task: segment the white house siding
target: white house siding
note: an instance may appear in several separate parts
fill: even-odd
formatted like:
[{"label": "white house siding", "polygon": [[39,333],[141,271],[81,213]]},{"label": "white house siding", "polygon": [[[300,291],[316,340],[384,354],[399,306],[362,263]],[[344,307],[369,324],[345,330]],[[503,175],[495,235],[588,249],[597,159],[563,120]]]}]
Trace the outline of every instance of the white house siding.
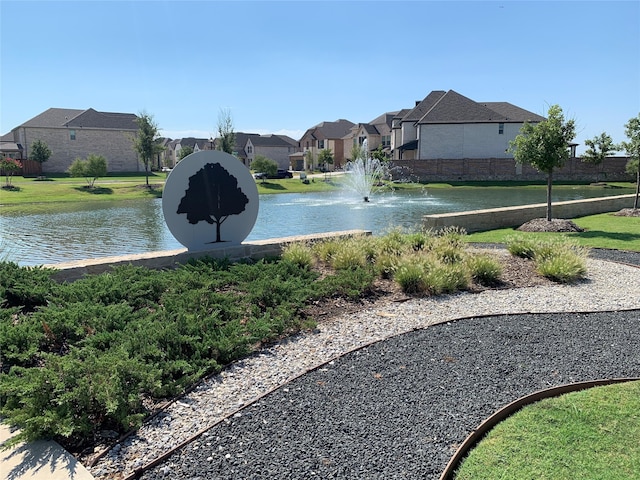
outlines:
[{"label": "white house siding", "polygon": [[40,140],[46,144],[52,152],[51,156],[42,166],[43,173],[60,173],[65,172],[76,158],[85,158],[90,154],[102,155],[107,160],[108,172],[134,172],[144,170],[143,166],[137,160],[137,156],[133,148],[132,138],[135,132],[129,131],[79,128],[75,129],[76,140],[70,140],[70,132],[74,129],[60,128],[52,128],[20,127],[15,132],[26,150],[25,157],[30,158],[31,154],[30,149],[34,141]]},{"label": "white house siding", "polygon": [[495,123],[486,123],[484,124],[472,124],[420,125],[420,149],[418,158],[425,159],[440,158],[445,159],[480,158],[512,158],[512,155],[507,152],[509,141],[514,139],[519,131],[521,124],[504,124],[504,134],[498,134],[499,125]]}]

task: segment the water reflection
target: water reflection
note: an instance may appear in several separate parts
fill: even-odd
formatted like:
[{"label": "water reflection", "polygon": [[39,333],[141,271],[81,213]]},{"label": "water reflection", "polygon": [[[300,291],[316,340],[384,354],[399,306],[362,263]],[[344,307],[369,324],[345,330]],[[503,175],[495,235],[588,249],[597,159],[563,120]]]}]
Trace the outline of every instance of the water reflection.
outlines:
[{"label": "water reflection", "polygon": [[[247,240],[257,240],[294,235],[352,229],[367,229],[378,235],[396,226],[411,229],[419,228],[422,215],[546,202],[544,189],[501,189],[488,187],[471,189],[438,189],[377,194],[366,204],[359,196],[335,192],[261,195],[257,221]],[[167,229],[163,217],[160,198],[130,202],[81,203],[60,211],[35,214],[0,213],[0,259],[13,261],[23,265],[31,265],[182,248]],[[554,202],[633,192],[624,190],[607,190],[579,187],[554,187]]]}]

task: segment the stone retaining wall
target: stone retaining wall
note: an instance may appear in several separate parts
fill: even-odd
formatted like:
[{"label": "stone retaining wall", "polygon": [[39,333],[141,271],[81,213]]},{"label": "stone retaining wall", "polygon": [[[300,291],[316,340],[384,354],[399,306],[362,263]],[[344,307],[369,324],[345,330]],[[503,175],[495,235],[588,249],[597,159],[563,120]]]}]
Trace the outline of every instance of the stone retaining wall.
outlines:
[{"label": "stone retaining wall", "polygon": [[342,231],[286,237],[243,243],[239,245],[224,246],[206,251],[189,252],[186,248],[166,251],[160,251],[120,256],[108,257],[44,265],[44,267],[53,268],[57,270],[53,278],[58,281],[73,281],[89,274],[97,274],[105,272],[115,266],[130,265],[147,267],[153,269],[160,269],[173,268],[178,265],[184,264],[190,259],[203,257],[224,258],[234,261],[249,259],[255,260],[267,257],[280,255],[286,245],[294,242],[305,241],[311,242],[331,238],[344,238],[362,235],[371,235],[371,231],[359,230]]},{"label": "stone retaining wall", "polygon": [[[427,215],[423,217],[423,226],[428,229],[439,229],[455,226],[463,228],[468,232],[484,231],[502,228],[517,227],[535,218],[546,218],[546,203],[538,204],[460,212],[441,214]],[[552,203],[552,218],[569,219],[602,213],[619,211],[624,208],[632,208],[635,194],[625,195]]]}]

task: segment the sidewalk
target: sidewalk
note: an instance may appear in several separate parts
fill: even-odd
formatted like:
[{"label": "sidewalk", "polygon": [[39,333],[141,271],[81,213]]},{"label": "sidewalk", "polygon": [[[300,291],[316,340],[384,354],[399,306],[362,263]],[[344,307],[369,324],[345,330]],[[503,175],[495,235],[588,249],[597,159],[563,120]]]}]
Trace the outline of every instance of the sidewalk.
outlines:
[{"label": "sidewalk", "polygon": [[[57,443],[52,441],[38,441],[27,444],[20,444],[8,450],[0,450],[0,480],[84,480],[92,480],[93,476],[71,455]],[[0,446],[14,434],[8,426],[0,424]]]}]

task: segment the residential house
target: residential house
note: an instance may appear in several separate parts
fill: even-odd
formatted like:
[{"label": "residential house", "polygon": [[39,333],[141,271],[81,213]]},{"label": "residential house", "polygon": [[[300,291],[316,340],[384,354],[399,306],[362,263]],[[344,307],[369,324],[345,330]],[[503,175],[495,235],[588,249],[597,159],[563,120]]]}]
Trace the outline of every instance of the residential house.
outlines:
[{"label": "residential house", "polygon": [[136,114],[103,112],[99,112],[91,108],[85,110],[73,109],[51,108],[13,129],[6,137],[10,137],[12,142],[22,146],[22,159],[28,159],[30,155],[30,148],[34,141],[39,140],[45,143],[53,154],[42,166],[42,173],[64,173],[76,158],[85,158],[90,154],[98,154],[106,158],[109,172],[129,172],[144,171],[144,165],[140,162],[133,146],[133,139],[138,130]]},{"label": "residential house", "polygon": [[24,157],[22,157],[23,148],[21,144],[15,142],[12,134],[10,133],[4,135],[0,137],[0,157],[7,158],[11,158],[20,160]]},{"label": "residential house", "polygon": [[235,134],[235,144],[234,155],[240,159],[246,167],[251,168],[251,164],[256,156],[262,156],[273,160],[278,164],[278,168],[287,170],[291,168],[290,160],[290,156],[299,150],[298,142],[288,136],[272,134],[266,135],[255,134],[239,132]]},{"label": "residential house", "polygon": [[318,166],[317,161],[319,152],[324,149],[328,149],[332,151],[334,160],[333,168],[342,168],[346,162],[347,156],[351,149],[351,144],[345,146],[345,138],[350,133],[351,129],[355,124],[345,119],[340,119],[334,122],[323,122],[307,130],[301,138],[299,142],[301,148],[304,153],[303,160],[303,165],[297,164],[293,168],[297,170],[315,170]]},{"label": "residential house", "polygon": [[391,154],[392,120],[397,116],[399,111],[384,113],[368,123],[358,123],[351,128],[349,134],[343,138],[345,147],[345,155],[349,161],[354,159],[351,158],[351,150],[354,145],[362,146],[366,140],[369,152],[376,150],[380,147],[385,154],[390,158]]},{"label": "residential house", "polygon": [[446,91],[433,91],[409,111],[403,110],[392,119],[392,142],[393,160],[462,159],[495,159],[514,158],[508,150],[510,141],[514,140],[525,122],[533,123],[543,121],[543,117],[506,102],[476,102],[452,90]]},{"label": "residential house", "polygon": [[169,141],[166,145],[166,158],[167,166],[173,168],[181,158],[181,150],[186,147],[189,147],[193,153],[203,150],[212,150],[214,146],[214,142],[213,139],[209,139],[190,137],[183,138]]}]

